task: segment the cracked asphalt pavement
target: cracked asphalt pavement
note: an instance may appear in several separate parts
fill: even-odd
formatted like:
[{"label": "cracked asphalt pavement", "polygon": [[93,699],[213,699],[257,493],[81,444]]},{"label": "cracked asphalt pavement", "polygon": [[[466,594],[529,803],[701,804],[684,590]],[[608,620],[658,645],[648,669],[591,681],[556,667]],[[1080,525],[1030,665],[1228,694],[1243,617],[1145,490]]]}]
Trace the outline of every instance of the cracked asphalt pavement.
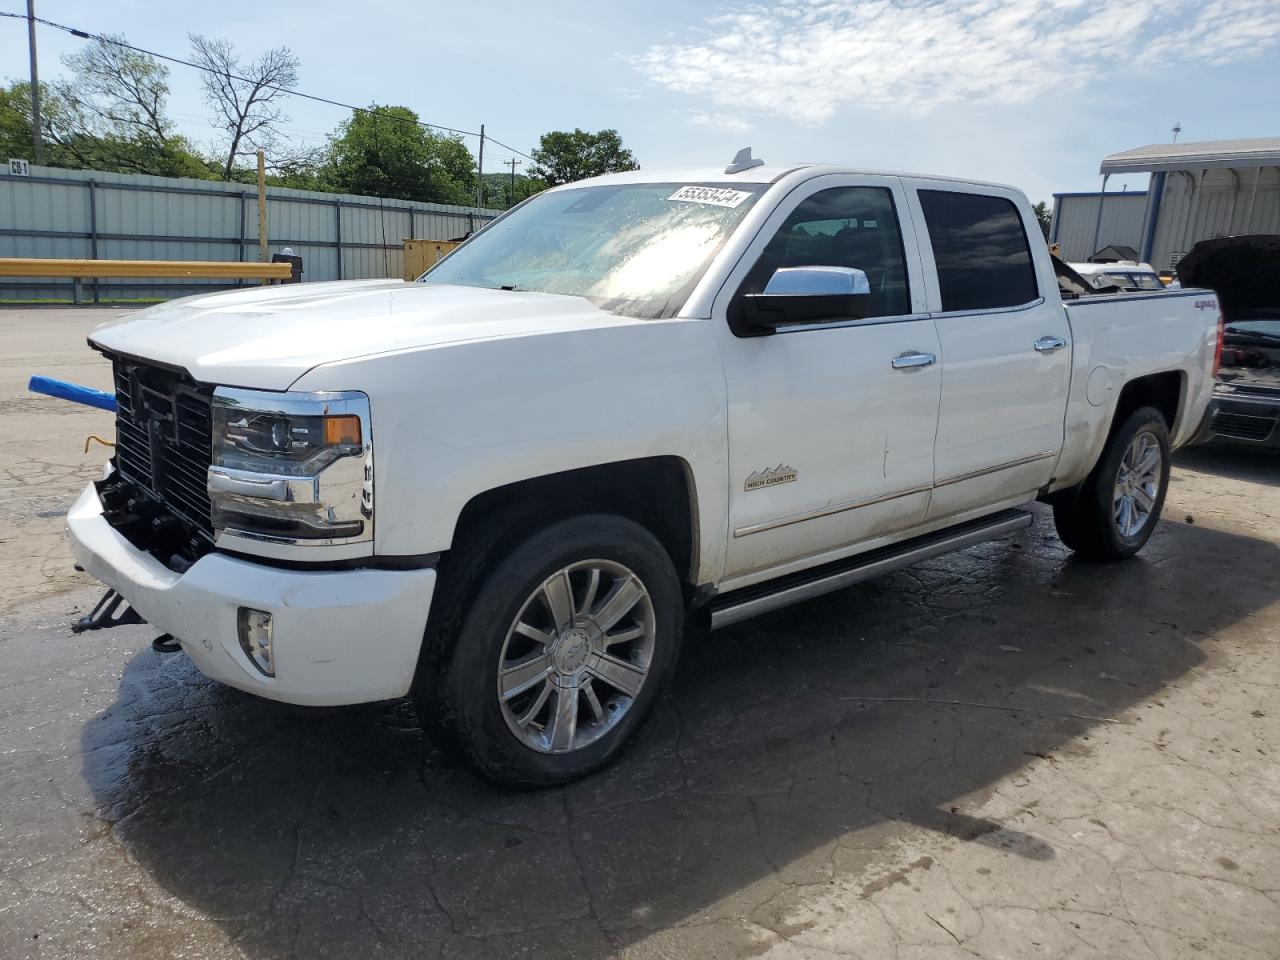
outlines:
[{"label": "cracked asphalt pavement", "polygon": [[1180,453],[1161,527],[1140,559],[1116,567],[1076,563],[1056,539],[1045,510],[1029,530],[713,634],[692,634],[670,692],[633,748],[608,771],[562,790],[512,794],[477,781],[433,750],[402,702],[314,712],[257,700],[203,679],[183,656],[153,653],[146,626],[73,636],[66,627],[99,593],[72,571],[59,516],[104,457],[82,451],[85,434],[110,434],[110,415],[24,394],[26,375],[41,372],[105,388],[110,377],[82,340],[107,311],[0,311],[0,423],[0,958],[567,957],[596,958],[1222,958],[1280,958],[1280,555],[1280,461],[1233,450],[1197,449]]}]

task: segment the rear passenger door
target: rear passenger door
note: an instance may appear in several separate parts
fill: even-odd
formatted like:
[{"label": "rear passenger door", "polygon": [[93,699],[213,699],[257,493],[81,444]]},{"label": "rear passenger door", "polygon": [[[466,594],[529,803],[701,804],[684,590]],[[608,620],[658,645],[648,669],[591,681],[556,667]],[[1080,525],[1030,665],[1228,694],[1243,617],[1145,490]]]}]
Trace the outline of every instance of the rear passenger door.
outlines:
[{"label": "rear passenger door", "polygon": [[935,451],[935,487],[927,516],[931,520],[1027,500],[1049,481],[1062,446],[1070,370],[1070,332],[1047,257],[1032,257],[1031,243],[1044,244],[1038,226],[1021,214],[1015,191],[919,179],[908,184],[918,229],[930,307],[937,328],[943,366],[942,393]]}]

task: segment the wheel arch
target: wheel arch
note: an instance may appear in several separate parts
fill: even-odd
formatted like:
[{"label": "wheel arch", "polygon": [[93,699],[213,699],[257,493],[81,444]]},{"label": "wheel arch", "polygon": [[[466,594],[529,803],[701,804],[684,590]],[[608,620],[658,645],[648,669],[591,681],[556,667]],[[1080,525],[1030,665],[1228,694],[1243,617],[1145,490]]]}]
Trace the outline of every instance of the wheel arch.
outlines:
[{"label": "wheel arch", "polygon": [[499,514],[511,518],[499,535],[516,541],[532,529],[571,515],[592,512],[616,513],[636,522],[652,532],[667,551],[683,583],[690,589],[697,583],[701,549],[696,482],[690,463],[680,456],[668,455],[625,460],[556,472],[516,481],[480,492],[467,501],[460,512],[451,537],[451,549],[461,543],[487,519]]},{"label": "wheel arch", "polygon": [[1186,405],[1187,379],[1185,372],[1176,369],[1142,374],[1129,379],[1123,384],[1107,414],[1092,421],[1082,421],[1078,424],[1079,432],[1071,435],[1086,448],[1074,460],[1069,475],[1073,478],[1062,484],[1054,484],[1051,490],[1043,491],[1038,499],[1047,503],[1069,502],[1074,498],[1104,455],[1115,433],[1135,410],[1149,405],[1159,411],[1165,421],[1172,442],[1181,426],[1181,417]]},{"label": "wheel arch", "polygon": [[1113,410],[1107,434],[1108,441],[1121,424],[1136,410],[1146,406],[1154,407],[1162,414],[1171,438],[1176,436],[1185,402],[1187,383],[1187,374],[1179,369],[1146,374],[1129,380],[1122,387]]}]

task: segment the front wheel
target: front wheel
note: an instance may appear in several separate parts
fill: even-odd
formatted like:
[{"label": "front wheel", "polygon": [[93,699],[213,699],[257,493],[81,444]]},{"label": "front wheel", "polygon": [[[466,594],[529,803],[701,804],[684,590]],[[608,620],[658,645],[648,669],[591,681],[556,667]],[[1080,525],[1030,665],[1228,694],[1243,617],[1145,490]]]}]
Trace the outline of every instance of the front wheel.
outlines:
[{"label": "front wheel", "polygon": [[1170,446],[1167,426],[1162,414],[1153,407],[1143,407],[1133,412],[1111,436],[1100,460],[1073,499],[1054,504],[1054,520],[1060,539],[1081,557],[1099,560],[1116,560],[1126,558],[1138,552],[1150,537],[1159,518],[1167,491],[1171,467]]},{"label": "front wheel", "polygon": [[609,762],[644,722],[668,678],[679,649],[684,614],[679,581],[668,554],[648,530],[629,520],[612,515],[588,515],[560,521],[526,538],[461,595],[446,588],[439,601],[466,607],[434,619],[425,641],[436,655],[424,658],[414,689],[415,707],[435,740],[487,778],[513,785],[551,785],[575,779]]}]

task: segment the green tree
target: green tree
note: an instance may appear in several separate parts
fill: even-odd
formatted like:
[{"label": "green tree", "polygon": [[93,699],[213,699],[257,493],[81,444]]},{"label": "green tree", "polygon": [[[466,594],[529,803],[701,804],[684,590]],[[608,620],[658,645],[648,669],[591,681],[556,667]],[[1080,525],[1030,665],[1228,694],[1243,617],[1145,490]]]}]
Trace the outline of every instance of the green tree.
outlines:
[{"label": "green tree", "polygon": [[547,184],[541,180],[534,179],[522,173],[517,173],[513,180],[510,173],[501,173],[485,172],[484,177],[484,190],[483,194],[484,206],[491,209],[506,209],[520,202],[535,193],[547,188]]},{"label": "green tree", "polygon": [[168,96],[169,69],[154,58],[128,48],[121,36],[108,36],[82,47],[77,53],[63,56],[62,62],[74,74],[74,80],[62,87],[63,98],[78,108],[96,113],[110,134],[126,138],[163,143],[174,136],[172,124],[164,113]]},{"label": "green tree", "polygon": [[[185,140],[175,136],[161,142],[148,138],[135,136],[133,131],[87,117],[85,107],[65,100],[63,84],[52,85],[41,83],[42,138],[45,165],[57,167],[207,178],[210,171]],[[30,86],[25,80],[0,88],[0,155],[32,158]]]},{"label": "green tree", "polygon": [[357,111],[331,136],[321,178],[328,190],[410,200],[466,205],[474,203],[475,161],[460,137],[437,134],[422,126],[416,113],[407,107],[371,104],[368,110]]},{"label": "green tree", "polygon": [[[33,149],[30,84],[24,81],[18,81],[0,89],[0,158],[8,157],[33,158]],[[45,83],[40,85],[44,110],[57,109],[52,102],[52,95]],[[58,165],[53,157],[49,156],[50,151],[46,151],[45,162],[51,165]]]},{"label": "green tree", "polygon": [[540,179],[553,186],[608,173],[639,169],[631,150],[624,148],[620,134],[612,128],[593,133],[575,128],[572,132],[552,131],[541,136],[539,144],[531,153],[537,164],[529,169],[529,175]]},{"label": "green tree", "polygon": [[1041,201],[1031,206],[1046,241],[1049,239],[1052,220],[1052,211],[1046,201]]},{"label": "green tree", "polygon": [[166,112],[169,70],[155,58],[128,48],[121,37],[108,36],[94,41],[62,60],[71,73],[70,79],[52,84],[51,96],[42,96],[42,122],[46,141],[56,146],[59,165],[167,176],[208,177],[209,171],[188,141],[177,134]]}]

